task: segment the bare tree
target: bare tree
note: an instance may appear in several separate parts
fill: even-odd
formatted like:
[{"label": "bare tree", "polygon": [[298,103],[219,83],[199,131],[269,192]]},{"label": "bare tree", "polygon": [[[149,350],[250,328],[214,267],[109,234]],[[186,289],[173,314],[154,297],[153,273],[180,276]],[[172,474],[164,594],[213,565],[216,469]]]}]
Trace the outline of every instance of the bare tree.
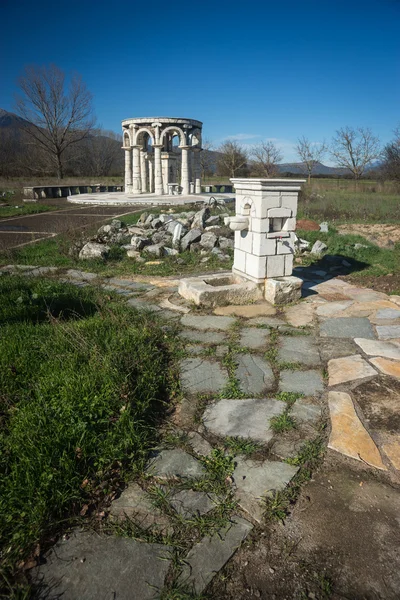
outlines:
[{"label": "bare tree", "polygon": [[279,148],[275,145],[273,141],[265,141],[255,146],[251,152],[251,156],[253,157],[254,161],[253,167],[257,174],[257,175],[264,176],[268,178],[275,177],[278,172],[277,163],[283,160],[283,155]]},{"label": "bare tree", "polygon": [[384,147],[383,154],[383,161],[382,169],[385,176],[398,182],[400,182],[400,126],[394,130],[394,139],[388,144]]},{"label": "bare tree", "polygon": [[321,161],[327,150],[327,146],[325,142],[317,143],[312,142],[304,136],[298,139],[295,149],[304,167],[304,170],[308,177],[308,183],[310,183],[312,173],[316,165]]},{"label": "bare tree", "polygon": [[227,140],[216,150],[219,154],[217,162],[217,171],[219,175],[233,177],[246,174],[247,170],[248,155],[247,151],[234,140]]},{"label": "bare tree", "polygon": [[381,156],[380,142],[378,137],[374,136],[369,128],[360,127],[358,128],[345,127],[338,130],[332,142],[331,154],[337,166],[348,169],[352,174],[356,182],[360,179],[368,165]]},{"label": "bare tree", "polygon": [[92,101],[92,96],[78,75],[73,75],[68,86],[65,80],[65,73],[53,64],[48,67],[31,66],[26,68],[24,73],[19,80],[19,87],[22,93],[17,98],[17,108],[20,116],[30,123],[24,127],[27,134],[45,151],[57,173],[57,177],[62,180],[64,173],[64,157],[66,149],[86,138],[94,127],[95,120],[93,116]]},{"label": "bare tree", "polygon": [[121,148],[122,144],[122,136],[111,131],[107,131],[100,129],[96,129],[91,136],[87,139],[86,144],[87,148],[86,161],[83,159],[86,170],[96,177],[109,175],[112,169],[116,167],[119,158],[122,158]]},{"label": "bare tree", "polygon": [[205,181],[207,176],[212,174],[215,167],[214,166],[215,160],[212,154],[213,144],[210,140],[206,139],[202,143],[202,151],[200,154],[200,160],[201,172],[203,181]]}]

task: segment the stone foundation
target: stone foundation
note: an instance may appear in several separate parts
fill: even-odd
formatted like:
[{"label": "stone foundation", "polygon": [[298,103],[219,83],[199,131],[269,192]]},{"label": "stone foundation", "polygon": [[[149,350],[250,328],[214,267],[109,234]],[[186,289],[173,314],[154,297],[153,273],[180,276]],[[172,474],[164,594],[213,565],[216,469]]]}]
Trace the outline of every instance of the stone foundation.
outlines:
[{"label": "stone foundation", "polygon": [[193,302],[197,305],[209,306],[210,307],[232,304],[245,305],[262,299],[263,295],[261,287],[254,283],[242,279],[234,275],[230,272],[200,277],[194,277],[181,280],[179,286],[179,294],[183,297]]}]

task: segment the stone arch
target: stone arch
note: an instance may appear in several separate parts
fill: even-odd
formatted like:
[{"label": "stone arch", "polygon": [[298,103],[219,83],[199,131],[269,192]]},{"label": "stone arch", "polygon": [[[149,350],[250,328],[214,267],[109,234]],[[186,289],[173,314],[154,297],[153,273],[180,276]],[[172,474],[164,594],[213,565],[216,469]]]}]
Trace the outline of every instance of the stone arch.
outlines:
[{"label": "stone arch", "polygon": [[134,144],[132,145],[140,145],[139,138],[139,136],[143,134],[143,133],[147,133],[149,135],[152,145],[154,145],[154,135],[150,128],[144,127],[143,127],[136,131],[136,133],[134,137]]},{"label": "stone arch", "polygon": [[163,143],[165,134],[169,131],[172,131],[178,134],[180,139],[180,145],[186,145],[186,137],[183,131],[180,127],[174,126],[169,126],[162,130],[160,137],[160,143]]},{"label": "stone arch", "polygon": [[240,213],[239,211],[240,216],[243,216],[254,217],[256,212],[255,208],[254,203],[251,197],[246,197],[241,201],[240,206]]}]

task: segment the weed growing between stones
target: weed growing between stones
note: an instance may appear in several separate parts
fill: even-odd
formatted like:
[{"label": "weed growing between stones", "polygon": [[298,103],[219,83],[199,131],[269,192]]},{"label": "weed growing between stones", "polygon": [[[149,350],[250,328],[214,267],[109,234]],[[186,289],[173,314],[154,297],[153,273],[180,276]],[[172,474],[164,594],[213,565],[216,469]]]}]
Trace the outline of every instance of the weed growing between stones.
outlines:
[{"label": "weed growing between stones", "polygon": [[324,449],[324,439],[320,436],[311,441],[306,442],[297,456],[286,460],[286,462],[295,466],[299,466],[299,470],[289,484],[283,491],[275,492],[272,496],[265,499],[264,504],[265,508],[264,513],[264,519],[267,521],[279,521],[283,522],[289,512],[291,506],[296,500],[300,492],[302,485],[311,479],[312,473],[318,466],[323,459]]},{"label": "weed growing between stones", "polygon": [[224,446],[228,451],[234,455],[242,455],[249,456],[262,449],[262,445],[252,441],[237,437],[228,437],[224,439]]},{"label": "weed growing between stones", "polygon": [[293,406],[296,400],[302,397],[304,397],[304,393],[294,392],[280,392],[275,395],[276,399],[287,403],[289,407]]},{"label": "weed growing between stones", "polygon": [[290,430],[296,427],[296,422],[294,418],[290,416],[286,411],[280,415],[272,417],[270,421],[270,426],[272,430],[276,433],[282,433]]}]

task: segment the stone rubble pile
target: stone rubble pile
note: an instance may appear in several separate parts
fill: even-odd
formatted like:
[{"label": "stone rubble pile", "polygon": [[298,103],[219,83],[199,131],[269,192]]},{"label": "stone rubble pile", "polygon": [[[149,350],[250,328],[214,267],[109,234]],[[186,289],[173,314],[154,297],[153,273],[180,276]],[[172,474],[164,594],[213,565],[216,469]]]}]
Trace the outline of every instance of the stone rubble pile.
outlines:
[{"label": "stone rubble pile", "polygon": [[208,206],[204,206],[201,210],[157,215],[146,212],[142,213],[136,225],[130,226],[124,226],[120,220],[115,219],[109,224],[101,226],[95,236],[84,244],[78,250],[80,259],[106,258],[112,246],[117,246],[126,251],[126,255],[139,261],[145,261],[142,253],[158,258],[165,256],[175,256],[185,251],[198,252],[204,256],[202,262],[208,262],[211,253],[215,255],[222,261],[230,260],[226,250],[234,248],[234,232],[224,225],[224,219],[228,213],[212,216]]}]

